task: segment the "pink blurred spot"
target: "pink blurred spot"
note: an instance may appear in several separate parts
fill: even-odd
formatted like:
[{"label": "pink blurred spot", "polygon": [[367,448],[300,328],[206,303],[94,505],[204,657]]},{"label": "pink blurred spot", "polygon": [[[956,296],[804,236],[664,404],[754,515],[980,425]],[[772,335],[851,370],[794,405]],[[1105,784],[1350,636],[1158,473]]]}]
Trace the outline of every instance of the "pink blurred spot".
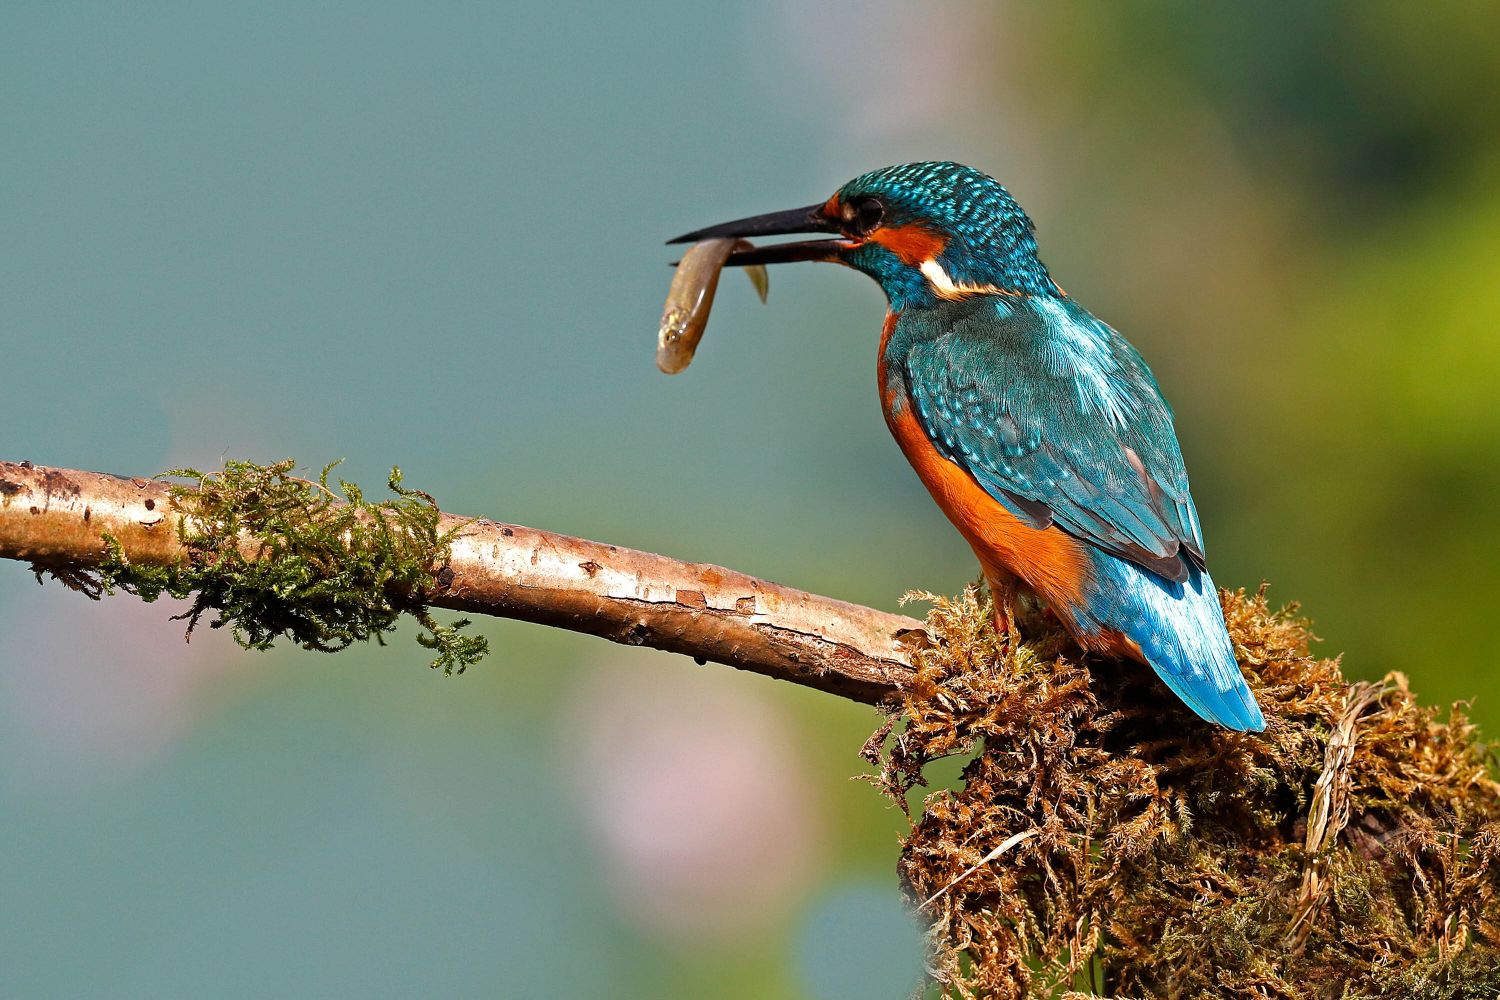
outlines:
[{"label": "pink blurred spot", "polygon": [[699,668],[675,656],[660,664],[638,662],[589,672],[571,696],[562,731],[570,740],[584,734],[569,774],[591,829],[608,859],[621,908],[628,917],[661,934],[695,945],[720,941],[782,923],[821,867],[826,824],[799,765],[796,734],[766,699],[721,667]]},{"label": "pink blurred spot", "polygon": [[760,7],[751,16],[768,19],[778,28],[793,74],[771,74],[768,82],[792,111],[802,113],[811,94],[831,103],[849,139],[862,140],[906,136],[912,129],[929,130],[979,114],[993,122],[989,80],[996,57],[995,44],[1001,32],[994,5],[973,0],[937,5],[846,0],[809,4],[781,1],[770,16]]},{"label": "pink blurred spot", "polygon": [[0,712],[11,751],[5,765],[11,780],[26,786],[68,785],[140,766],[180,739],[216,700],[208,696],[225,676],[242,671],[242,660],[226,636],[201,628],[190,645],[183,642],[183,623],[167,620],[185,605],[165,599],[149,605],[124,594],[95,603],[52,583],[29,594],[13,581],[8,586],[22,592],[0,612]]}]

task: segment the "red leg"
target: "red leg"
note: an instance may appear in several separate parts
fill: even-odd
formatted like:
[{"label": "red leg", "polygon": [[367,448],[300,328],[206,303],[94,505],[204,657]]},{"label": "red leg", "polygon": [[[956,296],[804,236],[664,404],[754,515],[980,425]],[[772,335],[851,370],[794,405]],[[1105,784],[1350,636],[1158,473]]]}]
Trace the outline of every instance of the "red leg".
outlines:
[{"label": "red leg", "polygon": [[994,624],[997,631],[1004,635],[1011,650],[1017,649],[1022,639],[1018,627],[1018,588],[1014,577],[987,574],[987,579],[991,592],[994,609]]}]

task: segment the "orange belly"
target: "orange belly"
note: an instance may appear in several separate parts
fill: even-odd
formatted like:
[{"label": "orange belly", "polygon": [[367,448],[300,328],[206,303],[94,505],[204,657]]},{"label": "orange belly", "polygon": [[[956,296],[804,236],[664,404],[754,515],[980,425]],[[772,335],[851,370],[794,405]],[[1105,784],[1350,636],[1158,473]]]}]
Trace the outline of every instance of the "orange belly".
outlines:
[{"label": "orange belly", "polygon": [[906,403],[894,413],[887,410],[887,420],[904,454],[944,513],[971,545],[991,586],[999,588],[1019,578],[1043,600],[1060,609],[1082,604],[1090,572],[1089,560],[1081,542],[1057,528],[1036,529],[1023,522],[985,491],[966,470],[938,454]]},{"label": "orange belly", "polygon": [[[988,493],[966,470],[939,454],[916,419],[910,399],[894,399],[881,370],[882,408],[889,426],[903,452],[944,513],[971,545],[991,586],[997,590],[1018,579],[1058,611],[1067,624],[1072,625],[1067,608],[1083,605],[1092,570],[1084,544],[1055,526],[1037,530],[1019,519]],[[888,317],[881,348],[894,325],[895,316]]]}]

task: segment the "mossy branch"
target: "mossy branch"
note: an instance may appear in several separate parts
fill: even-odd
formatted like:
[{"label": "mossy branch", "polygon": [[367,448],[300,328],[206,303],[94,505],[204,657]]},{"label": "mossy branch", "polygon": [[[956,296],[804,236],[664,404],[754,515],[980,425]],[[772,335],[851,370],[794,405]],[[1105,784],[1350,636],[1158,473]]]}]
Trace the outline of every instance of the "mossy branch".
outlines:
[{"label": "mossy branch", "polygon": [[188,558],[170,565],[133,564],[123,545],[113,534],[102,532],[107,554],[97,566],[76,570],[66,579],[94,596],[119,589],[152,603],[164,594],[193,603],[178,619],[186,621],[189,638],[206,612],[211,628],[228,627],[236,642],[246,649],[266,650],[285,637],[312,651],[335,652],[372,639],[382,644],[403,613],[420,623],[419,644],[436,652],[431,667],[458,674],[488,652],[484,638],[459,634],[471,621],[440,625],[428,612],[427,592],[448,554],[457,527],[439,531],[440,512],[430,495],[403,487],[400,468],[393,469],[387,485],[394,498],[370,503],[356,484],[338,479],[339,495],[329,487],[330,464],[315,481],[293,475],[294,462],[287,460],[268,466],[231,460],[217,473],[178,468],[163,475],[193,482],[168,486],[178,538]]},{"label": "mossy branch", "polygon": [[0,463],[0,550],[97,598],[110,588],[190,598],[189,628],[206,614],[255,649],[282,637],[330,651],[385,634],[403,612],[417,617],[441,667],[459,670],[483,653],[475,640],[431,619],[435,607],[520,618],[727,663],[883,707],[888,715],[864,748],[874,783],[905,811],[933,761],[967,756],[960,786],[927,794],[903,841],[899,872],[912,906],[931,922],[931,974],[946,994],[969,998],[1188,997],[1452,1000],[1500,995],[1500,794],[1493,754],[1457,706],[1447,718],[1419,705],[1398,673],[1377,684],[1346,682],[1338,662],[1312,655],[1307,623],[1256,594],[1221,593],[1237,657],[1269,721],[1264,734],[1233,733],[1201,722],[1137,664],[1084,659],[1055,621],[1035,611],[1022,622],[1019,646],[996,634],[985,595],[972,589],[956,600],[918,594],[935,605],[925,623],[781,587],[726,570],[516,526],[441,514],[431,497],[390,481],[393,498],[372,504],[353,484],[295,478],[289,462],[266,467],[234,463],[218,474],[182,470],[186,485]]},{"label": "mossy branch", "polygon": [[290,461],[265,466],[233,461],[220,471],[175,470],[176,483],[0,462],[0,557],[20,559],[95,598],[118,588],[152,601],[163,594],[194,601],[185,615],[190,631],[206,614],[210,627],[227,627],[242,645],[260,650],[285,637],[308,648],[333,651],[387,634],[405,613],[424,628],[417,640],[437,653],[432,665],[456,673],[484,655],[484,640],[459,631],[469,623],[438,624],[430,609],[439,608],[531,621],[728,664],[869,703],[892,700],[910,666],[903,639],[922,632],[921,622],[788,588],[736,572],[511,524],[443,514],[429,495],[403,487],[398,470],[388,483],[394,497],[374,503],[353,483],[328,484],[331,466],[314,479],[297,477]]}]

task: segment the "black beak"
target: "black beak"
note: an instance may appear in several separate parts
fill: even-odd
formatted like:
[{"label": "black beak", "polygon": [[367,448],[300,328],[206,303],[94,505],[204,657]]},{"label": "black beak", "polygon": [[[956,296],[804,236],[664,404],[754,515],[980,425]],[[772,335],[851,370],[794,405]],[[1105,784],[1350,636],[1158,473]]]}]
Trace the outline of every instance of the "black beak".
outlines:
[{"label": "black beak", "polygon": [[[839,224],[827,218],[821,203],[809,207],[745,218],[697,230],[669,240],[669,244],[685,243],[717,238],[741,238],[804,233],[841,233]],[[811,240],[761,246],[731,254],[725,266],[737,266],[813,260],[833,260],[839,251],[855,245],[845,240]]]}]

